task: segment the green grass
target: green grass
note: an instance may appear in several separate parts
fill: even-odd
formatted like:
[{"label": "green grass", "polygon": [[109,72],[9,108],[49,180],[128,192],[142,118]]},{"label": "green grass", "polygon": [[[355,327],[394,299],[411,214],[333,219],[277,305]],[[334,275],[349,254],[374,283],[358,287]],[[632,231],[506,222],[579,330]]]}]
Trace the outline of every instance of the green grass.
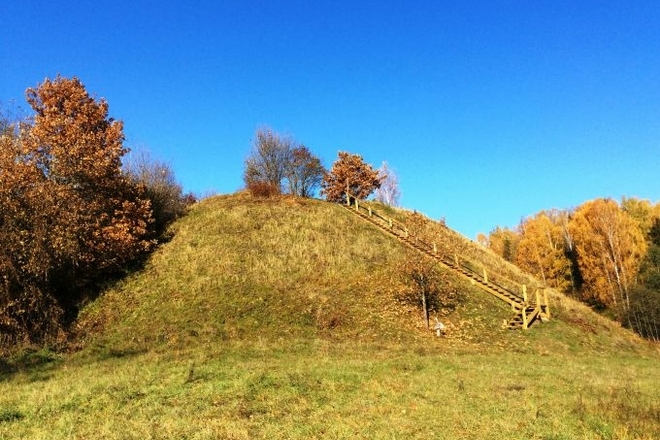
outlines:
[{"label": "green grass", "polygon": [[47,377],[36,377],[28,371],[17,373],[0,383],[0,438],[106,438],[110,439],[259,438],[391,438],[600,439],[657,438],[659,433],[660,393],[657,386],[657,359],[632,355],[576,356],[571,353],[539,355],[531,350],[485,352],[448,350],[440,344],[410,346],[291,340],[281,344],[267,342],[236,343],[168,352],[78,354],[52,370]]},{"label": "green grass", "polygon": [[[395,300],[398,283],[391,270],[405,254],[403,246],[336,205],[313,200],[255,200],[243,194],[206,199],[174,226],[174,240],[158,249],[143,269],[116,285],[83,311],[78,325],[77,352],[56,355],[47,350],[25,351],[0,362],[0,438],[67,439],[361,438],[516,439],[660,439],[659,350],[570,299],[553,293],[553,319],[526,332],[502,330],[501,323],[513,313],[501,303],[457,279],[451,287],[465,292],[467,301],[451,314],[440,317],[450,327],[447,335],[439,339],[423,327],[420,312]],[[446,240],[463,240],[448,229]],[[406,212],[391,211],[403,220]]]}]

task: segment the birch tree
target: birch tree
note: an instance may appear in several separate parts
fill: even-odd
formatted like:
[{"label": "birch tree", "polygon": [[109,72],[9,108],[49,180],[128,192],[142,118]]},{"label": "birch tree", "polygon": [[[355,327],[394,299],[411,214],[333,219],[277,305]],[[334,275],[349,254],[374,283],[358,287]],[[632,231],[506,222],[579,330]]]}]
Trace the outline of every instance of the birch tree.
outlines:
[{"label": "birch tree", "polygon": [[390,206],[398,206],[400,201],[401,193],[399,186],[398,177],[394,170],[388,166],[387,162],[383,162],[381,166],[378,170],[378,175],[381,183],[380,187],[375,190],[375,199],[384,204]]},{"label": "birch tree", "polygon": [[597,199],[585,203],[578,208],[573,216],[569,225],[571,233],[577,247],[578,262],[584,282],[586,298],[598,305],[626,310],[629,306],[629,291],[635,283],[641,260],[646,251],[646,243],[638,225],[611,199]]}]

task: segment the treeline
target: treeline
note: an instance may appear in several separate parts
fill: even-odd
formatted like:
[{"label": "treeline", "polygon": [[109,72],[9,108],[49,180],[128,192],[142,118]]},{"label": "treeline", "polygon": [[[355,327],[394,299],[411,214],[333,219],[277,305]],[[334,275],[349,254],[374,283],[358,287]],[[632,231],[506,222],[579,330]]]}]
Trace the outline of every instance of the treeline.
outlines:
[{"label": "treeline", "polygon": [[660,203],[654,205],[650,201],[624,197],[620,203],[611,199],[598,199],[586,202],[575,209],[542,211],[523,220],[516,229],[496,228],[487,236],[480,236],[479,241],[507,260],[536,276],[546,284],[580,300],[620,321],[625,326],[652,340],[660,340]]},{"label": "treeline", "polygon": [[397,176],[384,161],[380,169],[375,169],[359,155],[341,151],[330,170],[326,169],[319,158],[304,145],[297,142],[290,136],[278,134],[268,127],[261,127],[256,131],[251,150],[244,164],[243,178],[246,188],[252,195],[260,197],[270,197],[284,194],[299,197],[315,197],[320,187],[320,195],[330,202],[344,202],[347,188],[354,196],[365,199],[375,192],[375,200],[393,207],[399,204],[400,194]]},{"label": "treeline", "polygon": [[146,156],[137,157],[127,166],[122,167],[122,158],[129,151],[124,145],[123,123],[108,116],[108,102],[91,97],[79,79],[58,77],[27,90],[26,99],[35,114],[28,118],[0,117],[0,348],[20,343],[62,342],[68,324],[74,320],[80,305],[95,295],[103,284],[143,258],[163,235],[169,223],[184,212],[186,205],[194,201],[192,195],[184,196],[169,167]]}]

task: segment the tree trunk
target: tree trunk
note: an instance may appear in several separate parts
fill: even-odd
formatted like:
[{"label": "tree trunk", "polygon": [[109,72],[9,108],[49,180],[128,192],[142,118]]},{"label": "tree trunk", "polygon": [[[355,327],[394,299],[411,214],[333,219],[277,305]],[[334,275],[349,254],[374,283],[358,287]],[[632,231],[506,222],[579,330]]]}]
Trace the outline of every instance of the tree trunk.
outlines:
[{"label": "tree trunk", "polygon": [[430,327],[429,320],[429,315],[426,292],[424,292],[423,294],[422,292],[423,311],[427,329],[431,328]]}]

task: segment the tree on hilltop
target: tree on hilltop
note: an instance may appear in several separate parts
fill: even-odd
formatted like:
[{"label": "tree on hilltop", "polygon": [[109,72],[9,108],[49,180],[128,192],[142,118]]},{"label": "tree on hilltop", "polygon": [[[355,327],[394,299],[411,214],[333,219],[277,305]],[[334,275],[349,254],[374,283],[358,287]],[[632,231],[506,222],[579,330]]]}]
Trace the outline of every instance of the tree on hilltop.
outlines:
[{"label": "tree on hilltop", "polygon": [[287,168],[292,159],[293,140],[288,137],[281,136],[267,127],[257,129],[250,154],[245,162],[244,177],[246,188],[254,193],[255,189],[259,188],[260,195],[277,195],[282,193],[282,184],[287,172]]},{"label": "tree on hilltop", "polygon": [[270,196],[282,194],[285,190],[292,195],[302,197],[312,197],[320,183],[325,171],[319,158],[313,155],[306,146],[297,144],[291,137],[281,135],[266,127],[257,129],[250,154],[245,162],[244,179],[247,188],[253,195],[262,196]]},{"label": "tree on hilltop", "polygon": [[399,186],[397,174],[388,166],[387,162],[383,162],[378,171],[381,184],[381,186],[376,189],[375,198],[378,201],[389,206],[398,206],[401,195],[401,192]]},{"label": "tree on hilltop", "polygon": [[360,155],[340,151],[337,159],[328,173],[326,173],[321,184],[322,190],[321,192],[328,201],[337,202],[342,202],[346,201],[346,191],[348,190],[350,194],[361,199],[365,199],[381,186],[381,177],[378,172],[370,165],[366,163]]},{"label": "tree on hilltop", "polygon": [[288,190],[290,194],[301,197],[312,197],[320,185],[326,170],[321,163],[320,159],[312,154],[306,146],[301,145],[294,148],[291,153],[291,160],[286,169],[286,179],[288,183]]}]

